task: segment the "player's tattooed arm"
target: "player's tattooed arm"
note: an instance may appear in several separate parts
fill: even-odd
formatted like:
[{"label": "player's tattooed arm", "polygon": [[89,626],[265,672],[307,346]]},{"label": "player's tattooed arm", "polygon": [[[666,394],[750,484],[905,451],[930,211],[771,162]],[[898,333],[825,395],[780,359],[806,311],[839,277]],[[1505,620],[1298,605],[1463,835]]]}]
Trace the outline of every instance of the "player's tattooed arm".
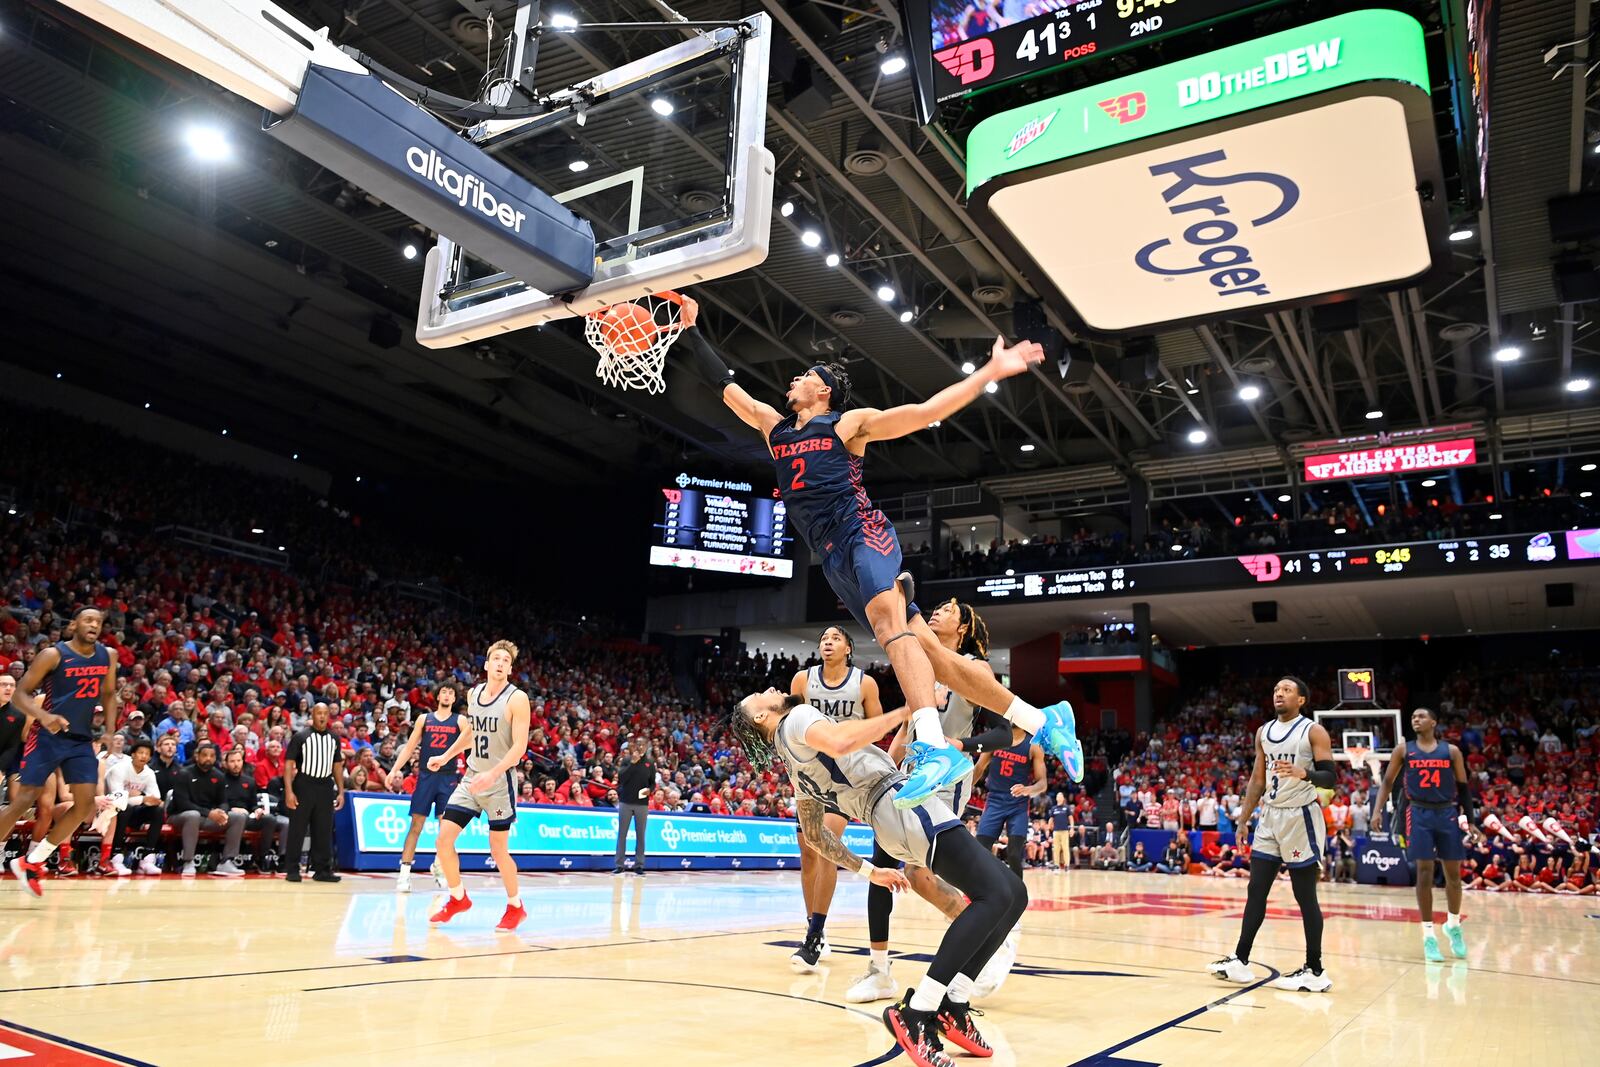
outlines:
[{"label": "player's tattooed arm", "polygon": [[860,871],[863,861],[846,847],[842,840],[828,829],[825,820],[825,810],[822,804],[813,798],[801,796],[797,802],[797,819],[807,844],[826,860],[853,872]]}]

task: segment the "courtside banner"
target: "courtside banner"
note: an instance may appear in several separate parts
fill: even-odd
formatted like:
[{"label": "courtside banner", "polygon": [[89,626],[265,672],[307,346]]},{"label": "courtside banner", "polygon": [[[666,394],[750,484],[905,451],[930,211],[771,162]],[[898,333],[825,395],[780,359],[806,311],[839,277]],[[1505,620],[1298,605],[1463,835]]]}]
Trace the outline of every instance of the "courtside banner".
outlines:
[{"label": "courtside banner", "polygon": [[263,123],[266,133],[325,165],[406,216],[439,233],[543,293],[565,293],[586,287],[593,278],[595,246],[591,225],[397,93],[375,76],[312,65],[308,69],[293,113],[285,119],[269,113]]},{"label": "courtside banner", "polygon": [[[715,867],[798,867],[799,847],[793,820],[654,812],[647,818],[646,851],[652,868]],[[510,839],[510,850],[521,868],[570,869],[609,868],[614,855],[618,817],[614,809],[519,804]],[[356,869],[395,869],[410,823],[409,796],[349,794],[338,819],[340,866]],[[458,851],[481,858],[464,862],[468,869],[477,870],[490,862],[487,821],[476,818],[458,837]],[[843,835],[846,845],[859,856],[870,857],[874,834],[866,825],[850,824]],[[424,824],[416,855],[432,855],[437,837],[438,823],[431,815]],[[627,854],[633,854],[630,834]]]},{"label": "courtside banner", "polygon": [[1470,438],[1432,442],[1307,456],[1304,462],[1305,478],[1310,481],[1344,479],[1473,465],[1476,461],[1475,441]]}]

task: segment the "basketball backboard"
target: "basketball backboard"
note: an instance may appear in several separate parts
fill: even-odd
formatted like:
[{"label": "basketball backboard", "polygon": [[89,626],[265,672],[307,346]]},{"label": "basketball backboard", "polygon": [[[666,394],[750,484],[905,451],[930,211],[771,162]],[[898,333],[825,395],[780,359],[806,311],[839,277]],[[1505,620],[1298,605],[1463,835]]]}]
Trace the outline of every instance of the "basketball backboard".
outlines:
[{"label": "basketball backboard", "polygon": [[759,13],[732,24],[713,27],[650,29],[665,46],[641,59],[554,91],[541,90],[537,100],[548,110],[534,118],[492,119],[466,131],[477,147],[592,225],[596,249],[593,276],[588,285],[568,293],[545,293],[442,236],[427,256],[417,326],[418,341],[432,347],[448,347],[596,310],[624,300],[732,274],[759,264],[767,256],[774,182],[774,159],[764,145],[771,18]]}]

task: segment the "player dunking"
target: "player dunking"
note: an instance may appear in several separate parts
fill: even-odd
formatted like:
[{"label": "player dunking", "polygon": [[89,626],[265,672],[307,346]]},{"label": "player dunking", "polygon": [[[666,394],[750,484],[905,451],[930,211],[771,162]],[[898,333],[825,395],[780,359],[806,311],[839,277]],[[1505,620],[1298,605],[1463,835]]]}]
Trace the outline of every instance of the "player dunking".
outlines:
[{"label": "player dunking", "polygon": [[[821,664],[796,673],[791,680],[791,693],[833,720],[840,721],[875,717],[882,714],[877,681],[852,664],[853,640],[840,627],[830,626],[819,636],[818,649]],[[812,973],[829,949],[823,932],[837,883],[837,865],[825,859],[806,843],[802,827],[799,833],[802,887],[808,922],[805,940],[790,958],[792,968],[799,973]],[[833,834],[842,836],[847,820],[837,811],[827,811],[824,818]]]},{"label": "player dunking", "polygon": [[971,900],[945,933],[921,983],[884,1012],[884,1021],[914,1067],[952,1067],[953,1061],[943,1052],[941,1036],[982,1057],[993,1053],[973,1023],[970,997],[974,980],[1028,905],[1026,888],[1007,867],[977,844],[951,809],[936,797],[907,808],[893,802],[908,786],[907,778],[873,742],[908,718],[908,707],[860,721],[833,722],[797,697],[772,689],[744,698],[730,714],[729,729],[753,766],[762,771],[780,757],[798,794],[797,812],[809,843],[829,860],[893,892],[907,888],[907,878],[897,870],[863,862],[827,826],[824,815],[830,807],[872,827],[877,840],[894,860],[928,868]]},{"label": "player dunking", "polygon": [[[33,660],[12,697],[12,704],[37,723],[25,742],[16,792],[0,815],[0,842],[8,837],[16,822],[35,802],[49,777],[59,768],[72,795],[72,808],[59,816],[47,837],[9,865],[24,891],[41,897],[40,877],[48,855],[94,813],[99,766],[91,739],[92,720],[98,706],[104,708],[107,722],[117,721],[116,661],[98,640],[103,623],[103,613],[90,607],[76,611],[67,629],[67,639],[41,651]],[[44,690],[42,707],[35,695]]]},{"label": "player dunking", "polygon": [[[1047,751],[1062,761],[1075,781],[1083,777],[1083,755],[1070,705],[1064,701],[1043,709],[1033,708],[1000,685],[991,671],[944,648],[912,602],[909,576],[902,571],[898,536],[882,512],[872,506],[862,480],[865,450],[871,442],[899,439],[955,414],[978,398],[987,384],[1022,373],[1044,359],[1040,345],[1027,341],[1010,348],[998,337],[985,367],[921,403],[886,409],[862,408],[845,411],[851,382],[840,364],[817,364],[793,379],[785,399],[791,414],[786,417],[733,382],[733,373],[697,332],[689,331],[679,341],[739,419],[762,433],[775,464],[779,492],[808,545],[820,556],[827,581],[859,623],[871,631],[888,656],[910,707],[912,740],[904,767],[911,779],[894,800],[908,808],[963,779],[971,771],[971,759],[948,745],[933,700],[936,679],[977,706],[1000,709],[1007,720],[1036,736]],[[696,301],[683,299],[683,323],[692,327],[699,313]]]},{"label": "player dunking", "polygon": [[426,761],[427,770],[438,773],[461,752],[468,752],[468,773],[449,796],[438,834],[437,857],[445,878],[448,897],[429,922],[441,926],[472,906],[461,883],[460,862],[455,843],[462,829],[481,813],[488,817],[490,852],[501,876],[508,900],[506,909],[495,929],[513,932],[527,916],[520,898],[517,870],[509,849],[509,837],[516,815],[512,770],[527,750],[531,714],[528,696],[509,680],[518,650],[510,641],[500,640],[489,646],[485,668],[487,680],[469,691],[464,712],[470,722],[450,748]]},{"label": "player dunking", "polygon": [[1286,676],[1275,685],[1273,698],[1276,717],[1257,729],[1255,761],[1238,822],[1238,840],[1242,846],[1250,841],[1250,819],[1259,802],[1263,805],[1251,856],[1246,908],[1235,953],[1208,965],[1208,972],[1221,979],[1246,985],[1257,978],[1248,964],[1253,941],[1266,916],[1268,897],[1279,869],[1286,866],[1301,913],[1306,942],[1306,963],[1299,969],[1275,980],[1275,987],[1292,991],[1327,992],[1333,984],[1322,968],[1321,954],[1323,919],[1317,895],[1322,843],[1326,840],[1326,830],[1317,790],[1333,788],[1336,778],[1329,735],[1325,728],[1300,714],[1310,695],[1307,685],[1296,677]]},{"label": "player dunking", "polygon": [[[410,826],[404,842],[395,890],[402,893],[410,891],[410,880],[417,842],[430,812],[442,822],[449,799],[461,782],[461,758],[437,771],[429,770],[429,761],[446,753],[470,725],[456,707],[461,690],[455,682],[446,682],[437,689],[435,709],[418,717],[411,733],[395,760],[389,778],[389,786],[396,789],[403,778],[403,772],[414,754],[418,756],[418,770],[410,804]],[[436,859],[432,870],[443,886],[442,871]]]},{"label": "player dunking", "polygon": [[1461,821],[1470,825],[1475,810],[1462,753],[1455,745],[1437,738],[1437,718],[1429,708],[1418,707],[1410,717],[1417,740],[1393,748],[1376,804],[1381,821],[1385,803],[1399,775],[1404,774],[1403,791],[1398,797],[1391,831],[1404,833],[1407,858],[1417,863],[1416,893],[1421,921],[1425,958],[1430,962],[1443,962],[1434,926],[1433,897],[1434,862],[1443,862],[1446,883],[1447,911],[1445,930],[1454,956],[1466,957],[1466,946],[1461,923],[1462,889],[1461,862],[1465,855]]},{"label": "player dunking", "polygon": [[[1005,747],[1028,735],[984,709],[974,708],[966,699],[941,687],[941,726],[956,748],[979,756]],[[845,999],[855,1004],[893,998],[897,994],[887,948],[894,895],[880,885],[868,887],[869,964],[867,971],[846,990]],[[982,617],[970,606],[952,599],[937,607],[927,622],[944,647],[970,660],[987,665],[988,629]],[[905,870],[912,889],[954,921],[967,904],[961,894],[924,867],[908,866]],[[975,979],[972,996],[980,999],[995,992],[1004,981],[1015,959],[1020,935],[1015,926]],[[936,795],[960,817],[971,795],[971,779],[969,775]],[[892,866],[898,862],[876,843],[871,862],[877,866]],[[902,725],[889,750],[894,761],[908,741],[906,725]],[[973,732],[987,725],[982,734]]]}]

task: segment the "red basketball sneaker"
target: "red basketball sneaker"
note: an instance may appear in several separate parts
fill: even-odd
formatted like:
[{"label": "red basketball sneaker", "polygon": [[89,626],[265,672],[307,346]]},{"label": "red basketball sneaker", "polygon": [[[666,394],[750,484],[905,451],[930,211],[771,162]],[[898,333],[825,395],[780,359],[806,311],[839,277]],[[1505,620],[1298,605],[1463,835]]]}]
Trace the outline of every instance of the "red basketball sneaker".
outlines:
[{"label": "red basketball sneaker", "polygon": [[937,1021],[944,1037],[974,1057],[992,1057],[993,1051],[979,1032],[972,1020],[972,1015],[982,1015],[981,1011],[965,1003],[956,1003],[945,997],[937,1016]]},{"label": "red basketball sneaker", "polygon": [[515,906],[508,904],[502,917],[495,929],[504,932],[514,931],[527,917],[526,909],[519,905]]},{"label": "red basketball sneaker", "polygon": [[25,857],[19,856],[11,861],[10,869],[19,882],[19,888],[35,897],[42,897],[42,891],[40,879],[43,872],[43,865],[26,862]]},{"label": "red basketball sneaker", "polygon": [[466,911],[472,907],[472,902],[464,892],[461,897],[447,896],[445,902],[429,919],[430,925],[441,925],[450,921],[453,917]]},{"label": "red basketball sneaker", "polygon": [[939,1035],[940,1026],[934,1012],[917,1012],[909,1007],[912,991],[908,989],[901,1001],[885,1009],[883,1013],[884,1022],[914,1067],[955,1067],[954,1062],[943,1050]]}]

